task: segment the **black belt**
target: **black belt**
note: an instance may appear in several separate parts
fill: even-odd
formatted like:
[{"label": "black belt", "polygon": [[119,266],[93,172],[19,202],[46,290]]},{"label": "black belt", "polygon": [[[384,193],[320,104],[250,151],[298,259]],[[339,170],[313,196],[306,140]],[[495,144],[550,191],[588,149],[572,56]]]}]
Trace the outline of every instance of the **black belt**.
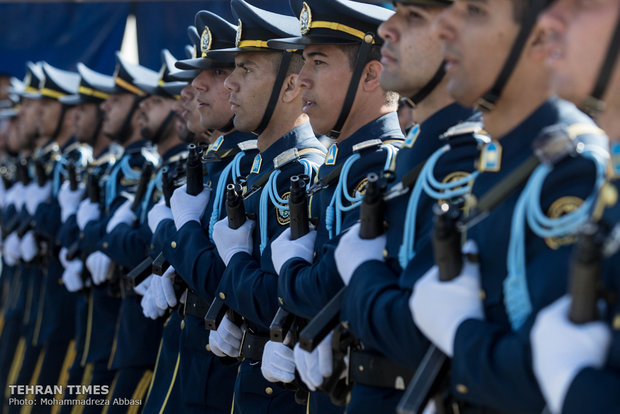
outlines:
[{"label": "black belt", "polygon": [[202,320],[205,316],[209,308],[209,304],[205,301],[193,291],[188,289],[187,293],[186,302],[184,309],[185,315],[190,315],[198,318]]},{"label": "black belt", "polygon": [[407,385],[413,376],[414,372],[395,363],[387,358],[361,351],[352,351],[350,356],[349,365],[349,381],[369,386],[395,389],[404,391]]},{"label": "black belt", "polygon": [[241,356],[246,359],[257,361],[261,361],[264,348],[265,345],[269,339],[269,337],[255,335],[250,333],[247,329],[242,339],[241,350]]}]

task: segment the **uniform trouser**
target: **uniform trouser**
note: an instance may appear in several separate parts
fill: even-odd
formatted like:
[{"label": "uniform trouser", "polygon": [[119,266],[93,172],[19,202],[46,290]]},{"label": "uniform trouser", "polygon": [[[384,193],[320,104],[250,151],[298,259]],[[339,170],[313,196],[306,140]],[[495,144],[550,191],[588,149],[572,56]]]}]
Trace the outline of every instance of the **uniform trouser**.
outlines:
[{"label": "uniform trouser", "polygon": [[195,412],[204,412],[216,414],[229,414],[231,410],[235,382],[239,365],[236,361],[232,363],[225,364],[222,360],[206,349],[208,343],[210,331],[205,329],[203,319],[187,314],[184,319],[185,323],[181,333],[180,348],[181,355],[178,375],[184,411]]},{"label": "uniform trouser", "polygon": [[294,393],[281,387],[278,384],[269,382],[263,377],[260,366],[260,362],[252,362],[246,359],[241,363],[238,375],[235,384],[233,414],[305,414],[308,407],[299,405],[295,402]]},{"label": "uniform trouser", "polygon": [[318,391],[309,393],[308,406],[308,414],[343,414],[345,411],[345,407],[340,407],[332,404],[330,397],[326,394]]},{"label": "uniform trouser", "polygon": [[346,414],[362,414],[391,413],[395,412],[398,404],[405,391],[386,388],[373,387],[359,384],[354,384],[352,389],[350,402],[347,407]]},{"label": "uniform trouser", "polygon": [[[26,343],[23,355],[16,355],[16,358],[11,369],[12,372],[9,376],[7,385],[36,385],[36,378],[41,369],[43,358],[42,347]],[[15,392],[11,393],[9,388],[7,387],[5,396],[20,399],[28,397],[32,399],[32,396]],[[8,405],[8,414],[20,413],[22,406],[18,405]],[[16,376],[10,375],[15,373],[17,369],[19,370]],[[26,339],[22,337],[20,341]]]},{"label": "uniform trouser", "polygon": [[[109,397],[112,391],[112,383],[115,377],[116,371],[107,369],[108,361],[99,361],[92,363],[92,373],[86,372],[89,370],[85,369],[85,377],[89,373],[90,380],[89,385],[97,385],[102,386],[106,385],[110,386],[110,392],[106,395],[96,394],[92,393],[87,395],[81,395],[80,398],[100,399]],[[71,412],[74,414],[79,414],[83,413],[90,414],[96,414],[101,413],[104,407],[97,405],[88,405],[86,406],[75,406]],[[69,396],[65,395],[65,397],[73,398],[76,396]]]},{"label": "uniform trouser", "polygon": [[135,413],[141,412],[152,377],[153,373],[152,368],[136,367],[130,368],[122,368],[117,371],[113,381],[109,396],[110,404],[103,412],[105,414]]},{"label": "uniform trouser", "polygon": [[143,410],[144,413],[152,413],[157,414],[161,412],[163,407],[163,413],[172,413],[183,412],[182,408],[178,375],[179,347],[180,331],[181,319],[177,312],[173,312],[167,320],[164,325],[162,338],[153,376],[146,399]]}]

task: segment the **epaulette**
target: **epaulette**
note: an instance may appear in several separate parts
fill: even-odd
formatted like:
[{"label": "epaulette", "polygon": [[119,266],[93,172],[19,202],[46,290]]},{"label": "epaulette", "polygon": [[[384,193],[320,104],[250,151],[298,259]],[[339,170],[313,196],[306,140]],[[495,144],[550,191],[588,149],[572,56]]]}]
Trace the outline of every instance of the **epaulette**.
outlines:
[{"label": "epaulette", "polygon": [[287,150],[275,157],[273,163],[274,169],[278,169],[287,164],[300,158],[299,152],[296,148],[292,148]]},{"label": "epaulette", "polygon": [[251,151],[256,150],[258,149],[257,140],[246,140],[248,141],[244,141],[237,144],[238,148],[242,151]]},{"label": "epaulette", "polygon": [[365,150],[374,149],[379,147],[384,143],[379,139],[370,139],[372,140],[367,140],[360,143],[356,144],[352,147],[352,151],[353,153],[360,152]]},{"label": "epaulette", "polygon": [[460,123],[449,128],[446,132],[439,136],[439,140],[447,140],[455,137],[469,135],[476,135],[480,134],[485,135],[482,122],[476,121],[469,121]]}]

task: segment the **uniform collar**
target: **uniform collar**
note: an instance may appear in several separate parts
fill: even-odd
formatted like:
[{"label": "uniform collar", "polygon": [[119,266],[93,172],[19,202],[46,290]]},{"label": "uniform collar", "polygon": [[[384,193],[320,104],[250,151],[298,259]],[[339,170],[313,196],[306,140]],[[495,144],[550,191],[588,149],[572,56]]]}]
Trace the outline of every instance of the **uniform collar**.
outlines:
[{"label": "uniform collar", "polygon": [[182,153],[183,151],[187,151],[187,144],[183,143],[182,143],[173,147],[167,151],[161,156],[162,162],[167,162],[173,157],[178,154]]},{"label": "uniform collar", "polygon": [[243,132],[238,131],[234,131],[228,134],[220,136],[209,148],[208,155],[213,154],[219,157],[224,157],[228,154],[235,150],[241,142],[245,142],[252,141],[256,141],[256,137],[254,134]]},{"label": "uniform collar", "polygon": [[402,140],[404,137],[398,121],[398,117],[396,112],[390,112],[366,124],[356,131],[350,136],[341,142],[332,144],[328,152],[328,157],[333,156],[336,151],[334,163],[338,163],[345,160],[352,153],[355,146],[365,141],[378,139],[382,141],[393,139]]},{"label": "uniform collar", "polygon": [[148,141],[146,140],[139,140],[137,141],[132,143],[126,147],[124,152],[127,153],[135,152],[140,150],[144,147],[148,145]]}]

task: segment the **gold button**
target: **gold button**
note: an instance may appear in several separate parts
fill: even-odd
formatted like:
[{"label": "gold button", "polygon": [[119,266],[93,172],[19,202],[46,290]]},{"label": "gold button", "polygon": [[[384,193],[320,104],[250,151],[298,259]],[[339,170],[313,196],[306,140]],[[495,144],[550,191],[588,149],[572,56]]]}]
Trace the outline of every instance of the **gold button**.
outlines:
[{"label": "gold button", "polygon": [[347,321],[343,321],[342,324],[343,327],[348,330],[349,328],[350,330],[349,322]]},{"label": "gold button", "polygon": [[364,371],[364,367],[363,365],[359,365],[358,368],[359,371],[362,372]]},{"label": "gold button", "polygon": [[316,250],[313,254],[313,259],[316,259],[317,258],[317,254]]},{"label": "gold button", "polygon": [[58,282],[59,285],[64,285],[64,281],[61,279],[59,279]]},{"label": "gold button", "polygon": [[177,245],[176,241],[172,241],[171,244],[171,246],[173,249],[177,247]]},{"label": "gold button", "polygon": [[466,394],[468,393],[468,389],[465,385],[461,384],[458,384],[456,387],[456,391],[461,394]]},{"label": "gold button", "polygon": [[107,249],[109,245],[108,242],[103,242],[103,248],[106,249]]},{"label": "gold button", "polygon": [[220,299],[225,300],[226,298],[226,297],[225,293],[221,292],[219,294]]},{"label": "gold button", "polygon": [[273,393],[273,389],[271,387],[267,387],[265,390],[265,392],[267,395],[271,395]]},{"label": "gold button", "polygon": [[278,301],[280,305],[283,305],[284,303],[284,301],[282,297],[278,297]]},{"label": "gold button", "polygon": [[384,249],[382,254],[384,259],[387,259],[388,257],[388,253],[387,249]]},{"label": "gold button", "polygon": [[150,247],[151,250],[154,250],[155,248],[154,244],[151,244]]},{"label": "gold button", "polygon": [[614,330],[620,330],[620,314],[616,314],[614,317],[612,326]]},{"label": "gold button", "polygon": [[206,350],[210,352],[211,350],[210,346],[209,345],[208,343],[205,347]]},{"label": "gold button", "polygon": [[83,232],[81,232],[79,236],[81,239],[84,239],[85,236]]},{"label": "gold button", "polygon": [[486,299],[486,293],[484,289],[480,289],[479,294],[480,299],[483,301]]},{"label": "gold button", "polygon": [[183,330],[185,326],[185,322],[186,321],[182,320],[180,326],[181,330]]}]

